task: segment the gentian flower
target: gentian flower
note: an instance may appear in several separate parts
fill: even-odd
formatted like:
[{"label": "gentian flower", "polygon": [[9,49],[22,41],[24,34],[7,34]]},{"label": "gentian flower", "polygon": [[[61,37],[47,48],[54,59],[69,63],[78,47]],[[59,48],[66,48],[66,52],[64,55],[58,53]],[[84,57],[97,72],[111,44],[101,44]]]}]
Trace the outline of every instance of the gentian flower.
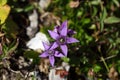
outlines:
[{"label": "gentian flower", "polygon": [[68,34],[67,21],[66,21],[64,22],[63,22],[60,28],[57,28],[52,31],[48,30],[48,31],[50,35],[55,41],[53,44],[54,46],[54,48],[56,48],[60,46],[61,49],[65,56],[67,56],[68,49],[66,44],[75,43],[76,42],[80,42],[78,40],[72,37],[69,37]]},{"label": "gentian flower", "polygon": [[45,51],[38,57],[49,57],[50,63],[53,67],[55,62],[55,57],[64,57],[64,55],[58,51],[56,50],[55,49],[54,45],[51,44],[50,46],[44,43],[43,44],[43,45],[45,49]]}]

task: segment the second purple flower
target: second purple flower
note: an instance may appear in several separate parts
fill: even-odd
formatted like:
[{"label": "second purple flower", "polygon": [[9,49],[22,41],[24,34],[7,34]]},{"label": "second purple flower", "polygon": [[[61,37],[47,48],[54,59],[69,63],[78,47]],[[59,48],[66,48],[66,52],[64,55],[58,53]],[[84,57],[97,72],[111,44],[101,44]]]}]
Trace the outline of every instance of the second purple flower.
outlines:
[{"label": "second purple flower", "polygon": [[80,42],[78,40],[72,37],[70,37],[68,36],[69,32],[67,31],[69,31],[67,27],[67,21],[64,21],[61,26],[58,26],[58,28],[55,28],[54,31],[48,30],[48,31],[50,35],[55,41],[53,44],[54,49],[55,48],[60,47],[64,55],[67,56],[68,52],[67,44],[78,42]]}]

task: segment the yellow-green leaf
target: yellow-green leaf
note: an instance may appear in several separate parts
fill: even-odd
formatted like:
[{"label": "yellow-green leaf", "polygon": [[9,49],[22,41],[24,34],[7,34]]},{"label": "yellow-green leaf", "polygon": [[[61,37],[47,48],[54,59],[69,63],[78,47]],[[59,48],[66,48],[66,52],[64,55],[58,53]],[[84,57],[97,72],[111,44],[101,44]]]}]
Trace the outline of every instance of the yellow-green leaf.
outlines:
[{"label": "yellow-green leaf", "polygon": [[10,12],[10,6],[6,5],[2,6],[0,6],[0,24],[3,24],[8,16]]},{"label": "yellow-green leaf", "polygon": [[7,2],[7,0],[0,0],[0,6],[2,6],[6,4]]}]

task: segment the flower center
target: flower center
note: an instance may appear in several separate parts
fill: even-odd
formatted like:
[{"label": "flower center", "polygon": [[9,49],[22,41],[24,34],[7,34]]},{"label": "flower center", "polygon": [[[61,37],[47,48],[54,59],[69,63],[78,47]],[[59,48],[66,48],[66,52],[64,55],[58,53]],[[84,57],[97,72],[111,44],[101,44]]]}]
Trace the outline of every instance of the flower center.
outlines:
[{"label": "flower center", "polygon": [[58,43],[61,44],[65,44],[66,42],[66,37],[63,36],[59,38]]},{"label": "flower center", "polygon": [[53,56],[54,54],[54,50],[49,50],[48,53],[49,55]]},{"label": "flower center", "polygon": [[65,41],[62,37],[59,41],[62,43]]}]

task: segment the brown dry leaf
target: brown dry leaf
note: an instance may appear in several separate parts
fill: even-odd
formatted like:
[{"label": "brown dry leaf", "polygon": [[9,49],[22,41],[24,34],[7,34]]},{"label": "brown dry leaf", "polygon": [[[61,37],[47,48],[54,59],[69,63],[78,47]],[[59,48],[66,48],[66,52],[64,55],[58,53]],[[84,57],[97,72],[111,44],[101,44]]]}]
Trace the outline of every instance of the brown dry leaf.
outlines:
[{"label": "brown dry leaf", "polygon": [[109,73],[108,72],[108,77],[112,80],[118,80],[118,73],[113,66],[112,68],[111,66]]},{"label": "brown dry leaf", "polygon": [[0,32],[0,37],[2,37],[6,34]]},{"label": "brown dry leaf", "polygon": [[3,24],[8,16],[10,12],[10,6],[6,5],[2,6],[0,6],[0,24]]},{"label": "brown dry leaf", "polygon": [[56,70],[55,74],[58,75],[60,75],[61,78],[63,78],[68,75],[68,72],[66,70],[62,69],[56,69]]},{"label": "brown dry leaf", "polygon": [[80,2],[78,1],[71,1],[69,4],[70,7],[73,8],[77,8],[79,6]]},{"label": "brown dry leaf", "polygon": [[47,8],[51,2],[51,0],[40,0],[39,3],[39,5],[43,10]]},{"label": "brown dry leaf", "polygon": [[60,24],[60,18],[49,12],[46,12],[40,16],[41,23],[42,22],[43,22],[43,26],[49,26],[53,24],[61,25]]},{"label": "brown dry leaf", "polygon": [[46,74],[48,74],[49,70],[49,59],[45,58],[42,58],[40,62],[39,68],[40,72],[42,72]]},{"label": "brown dry leaf", "polygon": [[90,77],[94,77],[95,75],[94,71],[92,71],[94,70],[90,68],[88,72],[88,76]]}]

